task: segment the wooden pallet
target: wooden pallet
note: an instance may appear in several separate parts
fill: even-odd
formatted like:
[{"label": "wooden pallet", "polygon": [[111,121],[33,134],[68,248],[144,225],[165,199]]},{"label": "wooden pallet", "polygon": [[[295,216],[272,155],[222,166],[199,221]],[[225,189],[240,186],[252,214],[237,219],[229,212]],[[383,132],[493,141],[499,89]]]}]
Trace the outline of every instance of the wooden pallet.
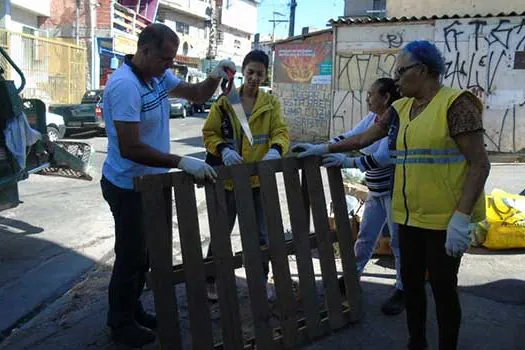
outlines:
[{"label": "wooden pallet", "polygon": [[[251,341],[257,349],[293,349],[359,320],[361,316],[361,299],[342,177],[339,169],[328,169],[328,176],[335,217],[338,229],[335,235],[330,233],[322,180],[318,159],[298,160],[294,157],[229,167],[217,167],[218,177],[216,184],[205,184],[208,218],[214,257],[203,260],[194,180],[182,172],[147,176],[136,179],[136,190],[142,192],[144,225],[147,229],[147,241],[151,265],[149,280],[154,296],[161,349],[183,349],[174,284],[185,283],[193,349],[245,349]],[[249,178],[255,175],[260,177],[262,203],[269,235],[269,252],[277,295],[276,303],[280,316],[280,327],[277,333],[269,324],[271,314],[264,284],[262,262],[263,257],[258,238],[254,240],[253,233],[258,231]],[[255,339],[243,339],[234,270],[243,264],[246,271]],[[224,182],[229,179],[233,180],[243,252],[233,255],[227,222]],[[207,276],[215,276],[217,281],[222,339],[222,344],[214,344],[210,314],[206,291]],[[275,173],[283,172],[293,238],[290,242],[285,240]],[[173,234],[172,229],[172,203],[174,193],[183,265],[172,266]],[[288,261],[290,254],[296,255],[299,276],[303,316],[299,318]],[[319,308],[311,250],[317,248],[322,272],[325,300],[324,308]],[[339,290],[332,244],[335,240],[340,242],[343,273],[347,294],[344,301]],[[316,234],[309,233],[309,206],[310,205]]]}]

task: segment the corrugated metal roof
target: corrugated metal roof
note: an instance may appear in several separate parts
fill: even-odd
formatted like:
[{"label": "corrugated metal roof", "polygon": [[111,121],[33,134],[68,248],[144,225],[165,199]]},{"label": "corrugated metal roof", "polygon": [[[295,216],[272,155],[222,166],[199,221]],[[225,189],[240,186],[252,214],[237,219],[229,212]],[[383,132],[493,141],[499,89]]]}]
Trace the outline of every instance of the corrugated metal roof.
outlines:
[{"label": "corrugated metal roof", "polygon": [[428,16],[414,17],[416,16],[408,17],[341,17],[336,19],[332,19],[328,22],[333,25],[357,25],[362,24],[385,23],[407,22],[411,22],[433,20],[460,19],[477,18],[506,17],[525,16],[525,11],[520,13],[516,12],[505,13],[503,12],[496,14],[488,14],[484,15],[480,14],[470,15],[450,15],[434,16],[426,17]]}]

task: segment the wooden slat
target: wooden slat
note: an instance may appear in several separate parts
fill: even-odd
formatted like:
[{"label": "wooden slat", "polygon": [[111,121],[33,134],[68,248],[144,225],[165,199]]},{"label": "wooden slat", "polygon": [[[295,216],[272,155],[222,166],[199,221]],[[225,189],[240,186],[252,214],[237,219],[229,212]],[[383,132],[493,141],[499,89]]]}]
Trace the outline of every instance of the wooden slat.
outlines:
[{"label": "wooden slat", "polygon": [[272,349],[274,344],[271,331],[268,322],[271,316],[267,299],[266,288],[264,281],[264,275],[260,250],[258,229],[252,191],[249,180],[250,172],[248,166],[234,166],[233,179],[234,189],[243,249],[245,256],[246,273],[251,305],[256,343],[258,349]]},{"label": "wooden slat", "polygon": [[279,203],[280,203],[274,169],[272,165],[276,163],[262,162],[258,165],[259,173],[261,198],[266,225],[268,230],[269,240],[269,247],[277,295],[277,304],[280,311],[280,317],[283,334],[283,342],[285,348],[295,348],[297,341],[297,311],[295,298],[293,292],[292,281],[289,268],[288,255],[286,249],[281,212]]},{"label": "wooden slat", "polygon": [[[186,279],[185,275],[184,264],[179,264],[174,266],[173,265],[173,269],[172,280],[174,285],[184,283]],[[217,277],[216,269],[213,257],[204,259],[204,266],[205,274],[206,278],[211,277]],[[242,252],[238,252],[234,254],[232,259],[233,269],[241,268],[243,265],[243,256]],[[296,251],[295,244],[293,240],[286,240],[286,251],[287,255],[295,255]],[[315,233],[308,235],[309,246],[310,244],[310,249],[317,249],[317,242]],[[331,231],[329,233],[329,238],[332,243],[337,242],[337,237],[335,232]],[[263,254],[268,251],[265,250],[260,252]],[[213,222],[216,224],[217,220]]]},{"label": "wooden slat", "polygon": [[[224,181],[218,180],[215,185],[209,184],[205,186],[212,250],[214,255],[213,260],[216,273],[218,277],[216,281],[218,290],[219,302],[219,307],[221,316],[222,338],[226,349],[244,349],[244,345],[237,292],[234,270],[235,266],[231,246],[230,234],[227,219],[226,205],[224,189]],[[242,267],[242,256],[240,256],[239,262]]]},{"label": "wooden slat", "polygon": [[308,227],[308,231],[310,231],[310,201],[308,193],[308,186],[305,171],[301,171],[301,187],[303,198],[303,204],[305,212],[306,224],[307,229]]},{"label": "wooden slat", "polygon": [[186,267],[186,272],[190,277],[186,279],[186,291],[188,304],[192,338],[192,347],[195,349],[207,349],[213,347],[213,342],[212,327],[206,293],[206,286],[202,253],[197,205],[195,197],[195,189],[192,178],[184,174],[179,174],[186,179],[174,188],[180,240],[183,262]]},{"label": "wooden slat", "polygon": [[142,193],[143,223],[145,230],[151,267],[151,285],[154,295],[155,306],[158,322],[158,331],[161,348],[166,349],[182,349],[176,293],[171,279],[172,269],[172,228],[170,224],[171,200],[171,190],[169,193],[169,197],[162,200],[166,193],[159,182],[155,187],[153,180],[148,188],[144,188],[144,192]]},{"label": "wooden slat", "polygon": [[356,266],[356,260],[353,247],[354,247],[348,215],[346,200],[341,172],[340,168],[328,168],[328,176],[331,195],[337,230],[337,234],[343,267],[343,273],[345,284],[346,295],[350,308],[350,318],[351,322],[357,322],[361,317],[362,309],[360,289]]},{"label": "wooden slat", "polygon": [[295,247],[302,299],[303,306],[305,313],[309,339],[313,340],[320,335],[319,303],[317,298],[314,272],[310,247],[309,236],[309,227],[306,226],[306,217],[303,204],[304,200],[302,192],[298,169],[299,164],[297,159],[288,158],[283,164],[283,174],[286,187],[286,193],[293,236],[293,240]]},{"label": "wooden slat", "polygon": [[322,179],[318,164],[318,160],[314,158],[304,160],[304,168],[307,180],[315,230],[317,234],[318,246],[318,252],[319,254],[326,299],[326,303],[329,314],[329,318],[332,329],[337,329],[342,328],[345,324],[342,314],[342,309],[341,305],[342,299],[338,285],[333,247],[328,236],[329,227],[325,196],[324,195]]}]

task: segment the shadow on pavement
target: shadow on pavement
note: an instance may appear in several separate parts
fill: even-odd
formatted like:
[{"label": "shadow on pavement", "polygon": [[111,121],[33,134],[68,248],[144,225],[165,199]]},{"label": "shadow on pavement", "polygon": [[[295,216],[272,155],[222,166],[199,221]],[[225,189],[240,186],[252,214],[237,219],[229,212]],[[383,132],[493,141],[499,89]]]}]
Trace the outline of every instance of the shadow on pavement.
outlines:
[{"label": "shadow on pavement", "polygon": [[490,299],[502,303],[513,305],[525,305],[525,281],[516,279],[503,279],[484,284],[471,286],[465,286],[459,287],[460,292],[468,293],[476,296]]},{"label": "shadow on pavement", "polygon": [[93,266],[94,261],[89,258],[40,236],[46,233],[43,228],[35,226],[28,222],[0,216],[0,310],[0,342],[11,333],[12,329],[17,328],[43,309],[47,305],[54,301],[62,295],[77,282],[83,273]]}]

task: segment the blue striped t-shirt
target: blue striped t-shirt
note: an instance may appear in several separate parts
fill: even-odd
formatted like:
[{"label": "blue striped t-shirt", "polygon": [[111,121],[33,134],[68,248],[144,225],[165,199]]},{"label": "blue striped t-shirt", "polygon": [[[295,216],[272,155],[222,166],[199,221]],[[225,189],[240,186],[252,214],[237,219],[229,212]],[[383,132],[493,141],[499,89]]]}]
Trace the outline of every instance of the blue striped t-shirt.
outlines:
[{"label": "blue striped t-shirt", "polygon": [[139,123],[140,136],[141,142],[161,152],[170,153],[169,116],[170,106],[168,100],[168,92],[175,88],[180,81],[171,70],[167,70],[160,78],[153,78],[151,82],[146,83],[138,76],[128,57],[125,63],[112,74],[104,91],[103,113],[108,140],[108,152],[102,171],[104,176],[114,185],[125,189],[133,189],[133,177],[151,174],[167,173],[168,169],[145,166],[121,157],[117,134],[113,121],[134,122]]}]

